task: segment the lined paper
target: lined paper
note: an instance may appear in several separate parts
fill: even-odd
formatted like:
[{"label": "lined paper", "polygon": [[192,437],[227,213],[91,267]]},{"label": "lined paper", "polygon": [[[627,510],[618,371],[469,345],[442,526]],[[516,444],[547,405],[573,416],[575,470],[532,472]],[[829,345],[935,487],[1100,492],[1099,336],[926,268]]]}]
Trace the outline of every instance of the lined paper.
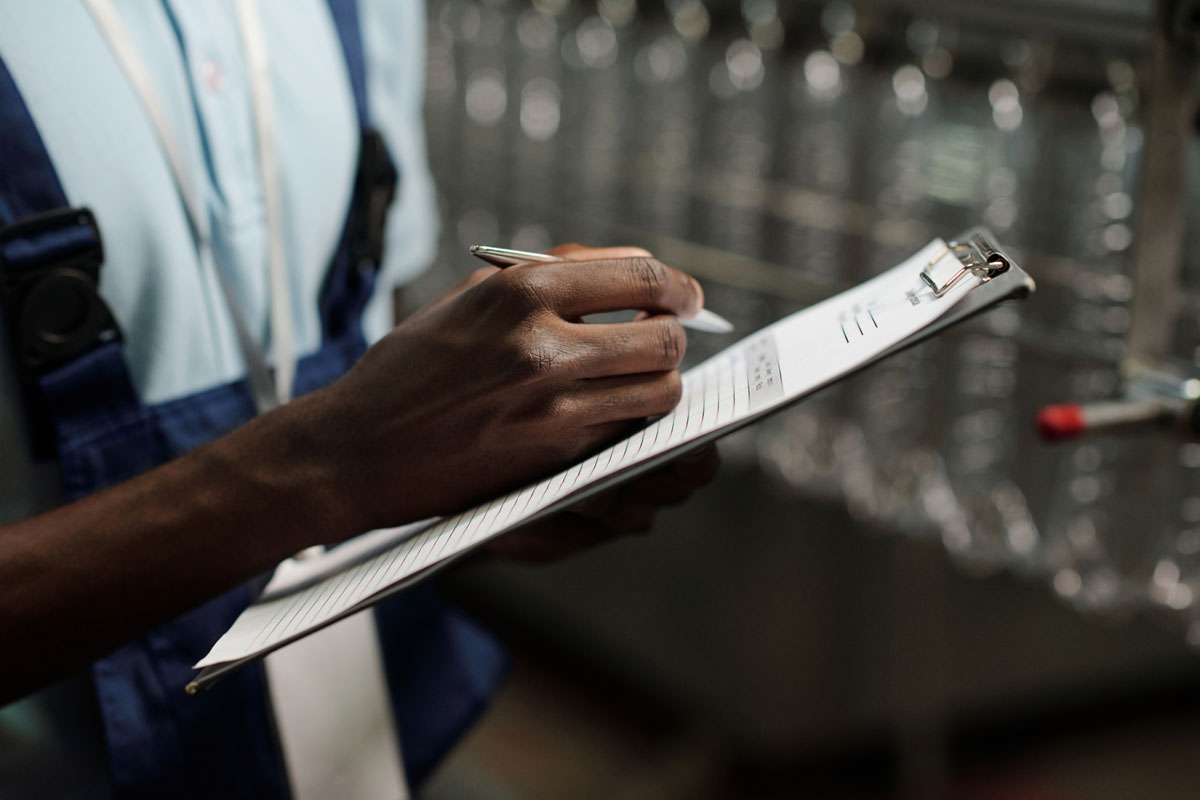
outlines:
[{"label": "lined paper", "polygon": [[683,374],[683,396],[674,411],[602,451],[536,483],[434,523],[380,552],[290,592],[272,591],[245,611],[196,668],[241,662],[254,658],[392,595],[496,536],[575,502],[810,393],[896,348],[949,311],[981,282],[973,274],[965,277],[940,299],[919,279],[921,270],[958,272],[960,264],[939,238],[898,266],[860,285],[765,327]]}]

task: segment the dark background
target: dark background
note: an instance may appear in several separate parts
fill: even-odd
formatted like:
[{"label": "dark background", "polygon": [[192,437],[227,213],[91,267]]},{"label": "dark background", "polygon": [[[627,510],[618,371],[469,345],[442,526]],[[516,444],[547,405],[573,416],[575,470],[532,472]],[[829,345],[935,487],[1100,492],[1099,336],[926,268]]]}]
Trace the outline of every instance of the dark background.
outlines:
[{"label": "dark background", "polygon": [[[1200,449],[1165,431],[1048,445],[1034,437],[1032,416],[1043,404],[1115,395],[1131,326],[1146,111],[1155,90],[1149,64],[1156,7],[1140,0],[976,0],[785,2],[431,0],[427,105],[430,155],[443,204],[441,266],[414,288],[413,301],[429,298],[474,266],[465,247],[480,243],[539,250],[559,242],[641,245],[703,280],[710,306],[746,332],[885,269],[932,238],[987,224],[1039,282],[1039,292],[894,358],[724,442],[725,469],[716,483],[687,506],[664,513],[655,532],[542,568],[494,565],[459,568],[446,588],[512,645],[517,668],[491,711],[423,792],[428,798],[773,797],[1193,798],[1200,795],[1200,669],[1188,640],[1200,644],[1195,598],[1200,597]],[[1186,255],[1179,290],[1185,301],[1169,355],[1195,370],[1198,260]],[[690,362],[727,344],[717,336],[691,334]],[[1186,162],[1188,199],[1200,182],[1191,156]]]}]

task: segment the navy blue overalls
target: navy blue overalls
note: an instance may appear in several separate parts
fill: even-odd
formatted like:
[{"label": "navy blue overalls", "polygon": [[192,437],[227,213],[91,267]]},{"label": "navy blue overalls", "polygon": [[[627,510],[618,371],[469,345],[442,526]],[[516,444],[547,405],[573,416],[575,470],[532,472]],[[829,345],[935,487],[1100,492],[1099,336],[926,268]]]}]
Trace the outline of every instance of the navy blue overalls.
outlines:
[{"label": "navy blue overalls", "polygon": [[[128,375],[120,333],[95,289],[103,254],[99,230],[88,210],[71,208],[15,83],[0,60],[0,268],[13,355],[26,382],[30,420],[58,459],[65,499],[74,500],[155,467],[247,422],[256,412],[245,380],[152,406],[141,404]],[[221,596],[95,662],[92,675],[108,744],[113,789],[121,797],[287,797],[288,790],[261,666],[243,667],[206,693],[190,697],[183,691],[198,661],[263,586],[260,579]],[[505,656],[493,639],[446,604],[427,585],[379,606],[376,615],[409,782],[417,785],[481,710],[506,668]],[[382,221],[395,189],[396,171],[380,137],[370,129],[361,33],[355,0],[329,0],[348,65],[362,138],[354,198],[320,298],[323,338],[320,350],[298,361],[295,395],[323,386],[344,373],[366,349],[359,317],[371,294],[382,246]]]}]

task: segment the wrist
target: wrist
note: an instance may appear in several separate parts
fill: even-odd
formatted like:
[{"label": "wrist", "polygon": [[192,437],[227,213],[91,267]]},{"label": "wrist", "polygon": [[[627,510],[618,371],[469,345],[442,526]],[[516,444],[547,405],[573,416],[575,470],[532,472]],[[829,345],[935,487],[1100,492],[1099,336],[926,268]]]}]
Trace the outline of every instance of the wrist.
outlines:
[{"label": "wrist", "polygon": [[204,457],[214,461],[210,468],[227,476],[240,508],[244,509],[254,529],[271,538],[277,550],[285,556],[313,545],[343,540],[365,530],[365,525],[347,491],[348,482],[336,453],[327,445],[328,433],[318,405],[306,396],[256,418],[205,450]]},{"label": "wrist", "polygon": [[289,490],[297,493],[297,507],[302,508],[315,537],[305,545],[328,543],[351,537],[380,526],[369,491],[373,485],[366,465],[372,461],[352,411],[332,387],[326,387],[296,400],[277,410],[287,443],[278,451],[292,477],[288,480]]}]

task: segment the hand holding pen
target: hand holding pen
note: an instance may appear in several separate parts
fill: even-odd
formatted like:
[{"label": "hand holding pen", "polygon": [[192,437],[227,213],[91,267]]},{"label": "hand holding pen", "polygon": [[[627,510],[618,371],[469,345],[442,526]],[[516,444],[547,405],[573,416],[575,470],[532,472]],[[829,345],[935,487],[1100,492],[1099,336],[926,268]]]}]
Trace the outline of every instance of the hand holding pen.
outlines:
[{"label": "hand holding pen", "polygon": [[[525,263],[540,262],[545,263],[572,260],[564,255],[550,254],[480,245],[470,247],[471,254],[496,267],[503,268]],[[714,312],[702,308],[694,317],[679,317],[680,322],[685,328],[712,333],[729,333],[734,331],[734,326],[728,321]],[[591,249],[593,256],[596,251]]]},{"label": "hand holding pen", "polygon": [[[563,468],[650,418],[671,412],[683,394],[679,367],[689,344],[680,320],[693,317],[703,305],[703,292],[696,280],[634,248],[584,248],[567,246],[556,249],[557,262],[478,270],[450,291],[408,316],[371,347],[342,380],[293,404],[322,421],[318,446],[347,478],[333,488],[339,520],[356,530],[393,526],[399,522],[449,513]],[[625,322],[579,324],[584,317],[628,309],[642,309],[646,316]]]}]

